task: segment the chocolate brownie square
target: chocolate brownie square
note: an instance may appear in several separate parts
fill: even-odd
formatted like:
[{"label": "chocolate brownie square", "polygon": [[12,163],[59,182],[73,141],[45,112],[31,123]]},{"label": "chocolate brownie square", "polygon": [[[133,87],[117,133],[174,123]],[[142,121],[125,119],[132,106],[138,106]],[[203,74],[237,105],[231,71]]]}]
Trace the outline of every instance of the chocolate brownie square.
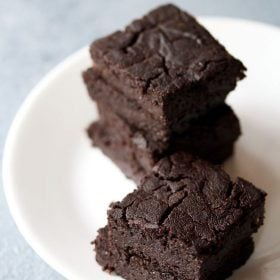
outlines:
[{"label": "chocolate brownie square", "polygon": [[99,235],[95,241],[96,259],[104,269],[112,271],[128,280],[144,279],[151,280],[171,280],[180,279],[213,280],[224,279],[231,274],[233,270],[244,264],[253,250],[252,234],[263,224],[264,212],[265,193],[243,179],[237,178],[234,182],[223,170],[204,161],[185,153],[176,153],[159,161],[151,173],[143,179],[137,190],[129,194],[120,202],[113,203],[108,212],[108,225],[99,231]]},{"label": "chocolate brownie square", "polygon": [[[166,122],[155,116],[149,112],[140,104],[135,100],[131,98],[126,96],[121,92],[113,87],[104,79],[101,76],[95,68],[91,68],[84,72],[83,77],[88,89],[88,92],[91,98],[99,104],[103,104],[105,106],[109,108],[113,111],[123,119],[130,125],[136,127],[145,132],[145,133],[149,139],[152,139],[157,142],[158,146],[165,150],[168,141],[172,132],[172,128]],[[177,128],[180,122],[178,119]]]},{"label": "chocolate brownie square", "polygon": [[137,101],[125,96],[118,90],[114,88],[105,80],[98,73],[93,67],[84,72],[84,79],[87,86],[90,97],[99,104],[102,104],[107,107],[112,111],[113,111],[123,119],[130,125],[136,127],[144,132],[147,138],[157,142],[157,146],[162,149],[166,149],[169,144],[172,133],[183,133],[186,129],[186,122],[196,118],[200,115],[206,114],[207,110],[198,114],[193,114],[191,115],[187,114],[179,119],[170,126],[170,124],[146,111],[145,107],[142,107]]},{"label": "chocolate brownie square", "polygon": [[180,135],[175,134],[171,137],[166,149],[161,149],[156,142],[151,141],[142,131],[129,125],[121,118],[104,105],[98,104],[100,120],[92,124],[88,131],[89,135],[93,142],[98,147],[119,166],[126,176],[138,182],[146,172],[149,172],[159,159],[171,153],[178,151],[184,151],[192,153],[210,161],[214,163],[221,163],[232,154],[234,143],[240,134],[240,129],[239,122],[231,108],[225,104],[215,108],[204,115],[185,124],[186,132]]},{"label": "chocolate brownie square", "polygon": [[91,55],[93,59],[95,68],[105,80],[127,97],[134,100],[157,119],[171,126],[187,114],[191,115],[196,114],[208,108],[223,102],[227,94],[235,88],[237,81],[244,77],[245,68],[241,62],[230,55],[222,45],[216,40],[211,35],[205,28],[198,23],[194,17],[172,5],[164,5],[154,10],[142,18],[134,21],[122,31],[118,31],[94,42],[90,48]]}]

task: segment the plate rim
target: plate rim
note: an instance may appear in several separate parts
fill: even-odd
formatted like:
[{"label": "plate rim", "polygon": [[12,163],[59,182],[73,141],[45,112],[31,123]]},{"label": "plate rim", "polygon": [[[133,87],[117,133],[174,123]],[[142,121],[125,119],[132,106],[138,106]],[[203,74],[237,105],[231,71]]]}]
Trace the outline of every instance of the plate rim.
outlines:
[{"label": "plate rim", "polygon": [[33,105],[40,97],[44,93],[42,93],[49,83],[52,83],[55,78],[63,73],[68,68],[76,62],[82,60],[87,54],[88,46],[85,46],[71,54],[59,63],[44,76],[39,81],[30,91],[16,113],[8,131],[4,145],[2,160],[2,176],[4,195],[5,196],[9,211],[14,222],[20,234],[35,253],[48,265],[57,272],[68,279],[74,279],[74,276],[57,261],[44,249],[44,245],[41,244],[39,239],[30,231],[28,226],[25,222],[25,218],[21,214],[20,208],[17,205],[16,193],[14,191],[12,180],[12,166],[10,163],[13,153],[13,149],[17,142],[17,136],[19,128],[24,121],[25,116],[28,114]]},{"label": "plate rim", "polygon": [[[45,75],[44,75],[28,94],[20,106],[12,121],[5,140],[2,159],[2,176],[4,195],[12,218],[18,230],[27,243],[38,256],[53,269],[60,274],[68,279],[76,279],[79,277],[61,264],[62,263],[46,250],[44,244],[40,243],[40,239],[30,231],[24,217],[21,213],[20,209],[17,205],[16,190],[13,186],[12,179],[12,167],[10,161],[14,152],[14,148],[17,142],[17,136],[20,126],[32,108],[32,107],[40,97],[43,91],[56,77],[60,75],[68,68],[75,64],[75,62],[79,61],[88,54],[89,46],[84,46],[67,57],[54,67]],[[272,29],[280,33],[280,29],[278,26],[268,23],[247,19],[235,17],[213,16],[197,16],[198,20],[203,22],[210,21],[231,24],[241,24],[258,26],[264,28]]]}]

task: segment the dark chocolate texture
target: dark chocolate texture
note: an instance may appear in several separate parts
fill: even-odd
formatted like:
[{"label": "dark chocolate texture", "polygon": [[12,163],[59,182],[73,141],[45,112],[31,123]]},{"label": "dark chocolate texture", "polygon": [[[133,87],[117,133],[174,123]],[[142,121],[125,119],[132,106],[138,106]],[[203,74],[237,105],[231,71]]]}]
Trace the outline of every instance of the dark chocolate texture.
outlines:
[{"label": "dark chocolate texture", "polygon": [[186,133],[178,135],[174,134],[170,139],[166,149],[162,150],[157,144],[157,142],[152,141],[140,130],[128,125],[124,120],[116,115],[105,106],[98,105],[100,116],[100,120],[91,125],[88,131],[89,135],[93,142],[98,147],[117,164],[126,175],[138,182],[141,177],[152,168],[159,159],[173,152],[180,151],[190,152],[214,163],[221,163],[232,154],[234,143],[240,134],[240,129],[238,120],[228,105],[221,105],[199,118],[186,123]]},{"label": "dark chocolate texture", "polygon": [[113,271],[129,280],[136,279],[204,280],[209,279],[224,279],[236,268],[243,264],[250,255],[253,249],[251,236],[263,224],[265,193],[255,187],[244,179],[238,178],[234,181],[221,169],[206,162],[184,153],[176,153],[159,161],[151,173],[142,180],[137,190],[127,196],[120,202],[112,204],[108,214],[108,225],[99,231],[99,235],[95,242],[98,262],[106,269]]},{"label": "dark chocolate texture", "polygon": [[[189,106],[193,107],[191,113],[187,112],[183,115],[178,114],[178,107],[173,110],[172,118],[166,119],[167,118],[162,118],[155,112],[147,110],[147,107],[154,106],[151,104],[146,104],[144,105],[139,102],[124,95],[118,90],[111,86],[107,81],[102,78],[94,68],[89,68],[84,74],[84,79],[87,86],[90,97],[98,103],[103,104],[110,108],[132,126],[136,126],[140,129],[144,131],[148,138],[156,141],[159,146],[164,148],[169,140],[170,135],[174,132],[181,133],[185,131],[185,122],[198,117],[200,115],[204,114],[209,108],[207,101],[210,96],[208,98],[204,98],[204,91],[201,96],[198,91],[192,100],[184,99],[180,100],[180,105],[187,102]],[[218,97],[217,95],[211,99],[212,107],[217,107],[217,104],[222,104],[225,97],[224,95]],[[196,108],[200,108],[200,110],[196,110]]]},{"label": "dark chocolate texture", "polygon": [[[90,51],[96,68],[104,79],[128,97],[135,100],[144,107],[152,114],[156,114],[160,118],[167,121],[189,114],[193,114],[218,103],[225,98],[228,93],[235,88],[236,82],[244,77],[245,68],[240,61],[232,57],[218,41],[214,39],[208,31],[198,23],[194,17],[172,5],[165,5],[156,9],[140,19],[133,22],[122,31],[118,31],[94,42],[91,46]],[[174,117],[174,110],[177,111]]]}]

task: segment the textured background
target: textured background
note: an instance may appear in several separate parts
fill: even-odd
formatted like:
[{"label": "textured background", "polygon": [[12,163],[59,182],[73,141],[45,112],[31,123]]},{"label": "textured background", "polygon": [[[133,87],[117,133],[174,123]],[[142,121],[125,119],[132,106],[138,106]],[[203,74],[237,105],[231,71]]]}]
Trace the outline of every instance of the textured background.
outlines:
[{"label": "textured background", "polygon": [[[90,43],[93,39],[123,26],[135,17],[137,17],[156,5],[167,2],[158,0],[66,0],[14,0],[8,1],[0,0],[0,155],[2,159],[2,151],[7,131],[16,112],[24,99],[32,88],[39,80],[44,75],[59,62],[73,52]],[[2,183],[0,180],[0,279],[18,279],[22,280],[39,279],[64,279],[46,265],[29,247],[19,233],[9,213],[2,189]],[[181,1],[173,1],[196,15],[206,15],[225,16],[245,18],[280,25],[280,0],[195,0]]]}]

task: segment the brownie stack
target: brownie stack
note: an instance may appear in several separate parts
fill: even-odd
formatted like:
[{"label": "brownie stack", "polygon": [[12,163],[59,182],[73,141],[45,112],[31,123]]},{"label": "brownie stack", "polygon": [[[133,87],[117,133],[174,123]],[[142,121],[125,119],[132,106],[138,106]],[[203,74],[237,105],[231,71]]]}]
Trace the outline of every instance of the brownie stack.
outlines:
[{"label": "brownie stack", "polygon": [[96,41],[91,45],[90,50],[94,65],[82,74],[90,96],[97,103],[100,119],[89,126],[88,133],[93,142],[121,168],[126,175],[138,183],[137,188],[123,199],[110,205],[107,225],[99,230],[97,238],[93,241],[96,251],[96,259],[103,269],[121,276],[128,280],[222,280],[229,276],[233,270],[244,264],[254,250],[252,235],[263,224],[264,214],[265,193],[244,179],[238,178],[234,181],[217,165],[212,164],[220,163],[232,154],[234,143],[240,134],[239,121],[230,107],[224,103],[229,92],[235,88],[237,81],[244,77],[245,68],[241,62],[233,57],[190,15],[171,5],[165,5],[151,12],[139,20],[134,21],[123,31],[119,31]]},{"label": "brownie stack", "polygon": [[92,124],[88,130],[89,135],[95,144],[120,167],[127,176],[137,181],[145,174],[163,157],[178,151],[185,151],[196,155],[213,163],[220,163],[232,154],[234,143],[240,134],[240,128],[238,120],[231,108],[224,103],[226,96],[235,88],[237,81],[244,77],[245,68],[241,62],[230,55],[218,41],[214,39],[208,31],[198,23],[194,17],[172,5],[165,5],[151,12],[142,18],[133,22],[122,31],[118,31],[93,43],[89,49],[94,63],[93,67],[84,72],[83,76],[90,96],[97,103],[100,119]]}]

